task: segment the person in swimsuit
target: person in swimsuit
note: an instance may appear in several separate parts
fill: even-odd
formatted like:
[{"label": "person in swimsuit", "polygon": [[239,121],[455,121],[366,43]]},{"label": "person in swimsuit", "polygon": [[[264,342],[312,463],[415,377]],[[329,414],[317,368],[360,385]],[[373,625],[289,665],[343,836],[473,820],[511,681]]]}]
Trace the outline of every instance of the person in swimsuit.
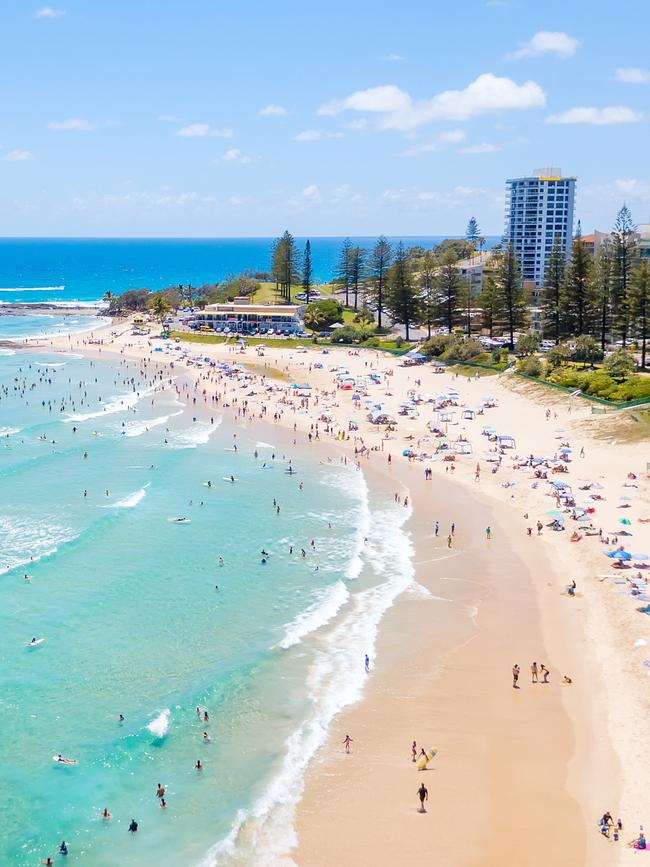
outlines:
[{"label": "person in swimsuit", "polygon": [[344,746],[347,754],[351,753],[350,752],[350,745],[352,742],[352,740],[349,735],[346,734],[343,743]]},{"label": "person in swimsuit", "polygon": [[163,798],[165,793],[165,789],[163,785],[159,783],[158,784],[156,794],[158,798]]},{"label": "person in swimsuit", "polygon": [[412,744],[412,762],[414,763],[416,762],[417,754],[417,745],[415,739]]},{"label": "person in swimsuit", "polygon": [[518,688],[518,680],[520,671],[520,667],[516,663],[512,668],[513,684],[513,688]]},{"label": "person in swimsuit", "polygon": [[426,812],[424,805],[425,800],[428,800],[428,791],[423,782],[419,788],[417,792],[421,804],[420,811],[422,813]]},{"label": "person in swimsuit", "polygon": [[196,761],[195,768],[197,770],[202,770],[203,768],[203,766],[200,760],[200,759]]},{"label": "person in swimsuit", "polygon": [[538,672],[537,663],[534,661],[531,666],[531,682],[533,683],[537,683],[538,681]]},{"label": "person in swimsuit", "polygon": [[127,830],[131,833],[136,833],[138,830],[138,824],[135,819],[132,819],[130,824]]},{"label": "person in swimsuit", "polygon": [[101,815],[102,819],[106,821],[110,820],[111,816],[111,815],[107,808],[104,808]]}]

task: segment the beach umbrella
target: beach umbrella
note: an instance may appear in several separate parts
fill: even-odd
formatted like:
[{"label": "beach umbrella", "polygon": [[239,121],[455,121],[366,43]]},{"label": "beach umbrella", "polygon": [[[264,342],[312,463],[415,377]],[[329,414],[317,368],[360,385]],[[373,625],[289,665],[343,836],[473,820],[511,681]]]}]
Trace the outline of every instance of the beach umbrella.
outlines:
[{"label": "beach umbrella", "polygon": [[616,551],[605,552],[605,556],[607,556],[612,559],[624,560],[628,560],[632,559],[632,555],[628,552],[620,550],[614,550]]},{"label": "beach umbrella", "polygon": [[561,448],[560,451],[561,453],[568,454],[572,453],[572,449],[568,448],[564,447],[566,448]]},{"label": "beach umbrella", "polygon": [[558,510],[550,510],[545,513],[545,514],[550,516],[552,517],[556,517],[563,516],[562,512]]},{"label": "beach umbrella", "polygon": [[620,520],[619,518],[619,523],[625,525],[631,525],[631,521],[629,519],[625,518],[621,518]]}]

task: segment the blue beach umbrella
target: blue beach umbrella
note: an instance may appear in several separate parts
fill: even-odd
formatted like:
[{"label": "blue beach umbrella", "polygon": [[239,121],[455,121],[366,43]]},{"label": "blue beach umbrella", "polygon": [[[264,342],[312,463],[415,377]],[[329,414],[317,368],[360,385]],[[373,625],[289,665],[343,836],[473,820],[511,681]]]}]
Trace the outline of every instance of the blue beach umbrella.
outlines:
[{"label": "blue beach umbrella", "polygon": [[605,556],[607,556],[612,559],[627,560],[632,559],[632,555],[628,552],[620,550],[614,550],[616,551],[605,552]]}]

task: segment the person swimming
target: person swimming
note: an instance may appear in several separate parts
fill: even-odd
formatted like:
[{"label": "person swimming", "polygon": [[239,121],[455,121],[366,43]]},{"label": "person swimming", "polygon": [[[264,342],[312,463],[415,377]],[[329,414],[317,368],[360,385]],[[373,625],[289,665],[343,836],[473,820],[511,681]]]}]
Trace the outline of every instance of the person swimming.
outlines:
[{"label": "person swimming", "polygon": [[130,824],[128,828],[129,833],[134,833],[138,831],[138,824],[136,820],[132,819]]}]

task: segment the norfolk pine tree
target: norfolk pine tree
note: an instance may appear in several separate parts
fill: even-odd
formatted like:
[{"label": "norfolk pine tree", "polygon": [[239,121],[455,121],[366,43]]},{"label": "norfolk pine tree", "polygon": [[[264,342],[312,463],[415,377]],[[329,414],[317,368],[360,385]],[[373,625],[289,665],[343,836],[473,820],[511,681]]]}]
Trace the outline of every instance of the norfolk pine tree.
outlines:
[{"label": "norfolk pine tree", "polygon": [[353,246],[349,238],[346,238],[341,247],[335,273],[335,282],[342,287],[345,293],[345,306],[349,308],[349,293],[351,285],[351,257]]},{"label": "norfolk pine tree", "polygon": [[637,327],[641,343],[641,369],[646,370],[646,353],[648,334],[648,327],[650,323],[650,262],[644,259],[636,268],[632,276],[630,290],[630,307],[631,317]]},{"label": "norfolk pine tree", "polygon": [[566,271],[566,254],[556,234],[551,252],[547,262],[542,299],[543,321],[544,330],[558,345],[561,335],[561,320],[562,298],[564,290]]},{"label": "norfolk pine tree", "polygon": [[514,348],[514,331],[524,324],[525,305],[521,274],[515,250],[511,242],[501,254],[497,276],[497,285],[500,291],[511,347]]},{"label": "norfolk pine tree", "polygon": [[307,293],[307,301],[309,301],[309,294],[312,283],[312,270],[311,247],[310,242],[308,239],[305,244],[302,267],[302,287],[304,292]]},{"label": "norfolk pine tree", "polygon": [[417,319],[419,309],[419,291],[414,285],[412,270],[411,264],[406,255],[403,244],[399,242],[396,251],[394,261],[389,270],[388,289],[386,301],[386,306],[389,311],[394,322],[404,325],[406,341],[410,340],[410,328]]},{"label": "norfolk pine tree", "polygon": [[598,324],[600,335],[600,341],[601,351],[605,350],[608,329],[610,325],[610,321],[614,276],[614,249],[611,241],[607,240],[600,245],[595,257],[594,268],[594,282],[595,302],[598,312]]},{"label": "norfolk pine tree", "polygon": [[629,301],[630,281],[636,255],[636,242],[635,235],[637,227],[634,223],[629,209],[624,205],[618,213],[613,229],[614,247],[614,282],[612,299],[614,316],[619,330],[620,330],[624,349],[627,342],[629,323]]},{"label": "norfolk pine tree", "polygon": [[435,282],[441,309],[441,318],[444,322],[448,332],[452,332],[458,304],[460,277],[456,264],[458,260],[456,255],[451,249],[447,249],[440,257],[437,268]]},{"label": "norfolk pine tree", "polygon": [[368,264],[368,274],[372,285],[371,292],[371,297],[377,308],[377,312],[378,328],[382,328],[382,315],[384,308],[384,296],[387,272],[391,262],[392,256],[392,249],[390,244],[382,234],[375,244],[371,252]]},{"label": "norfolk pine tree", "polygon": [[593,264],[586,246],[579,233],[573,241],[571,260],[567,269],[566,278],[566,312],[570,322],[570,333],[574,336],[580,336],[586,333],[589,329],[591,315],[593,308],[593,297],[592,284]]}]

